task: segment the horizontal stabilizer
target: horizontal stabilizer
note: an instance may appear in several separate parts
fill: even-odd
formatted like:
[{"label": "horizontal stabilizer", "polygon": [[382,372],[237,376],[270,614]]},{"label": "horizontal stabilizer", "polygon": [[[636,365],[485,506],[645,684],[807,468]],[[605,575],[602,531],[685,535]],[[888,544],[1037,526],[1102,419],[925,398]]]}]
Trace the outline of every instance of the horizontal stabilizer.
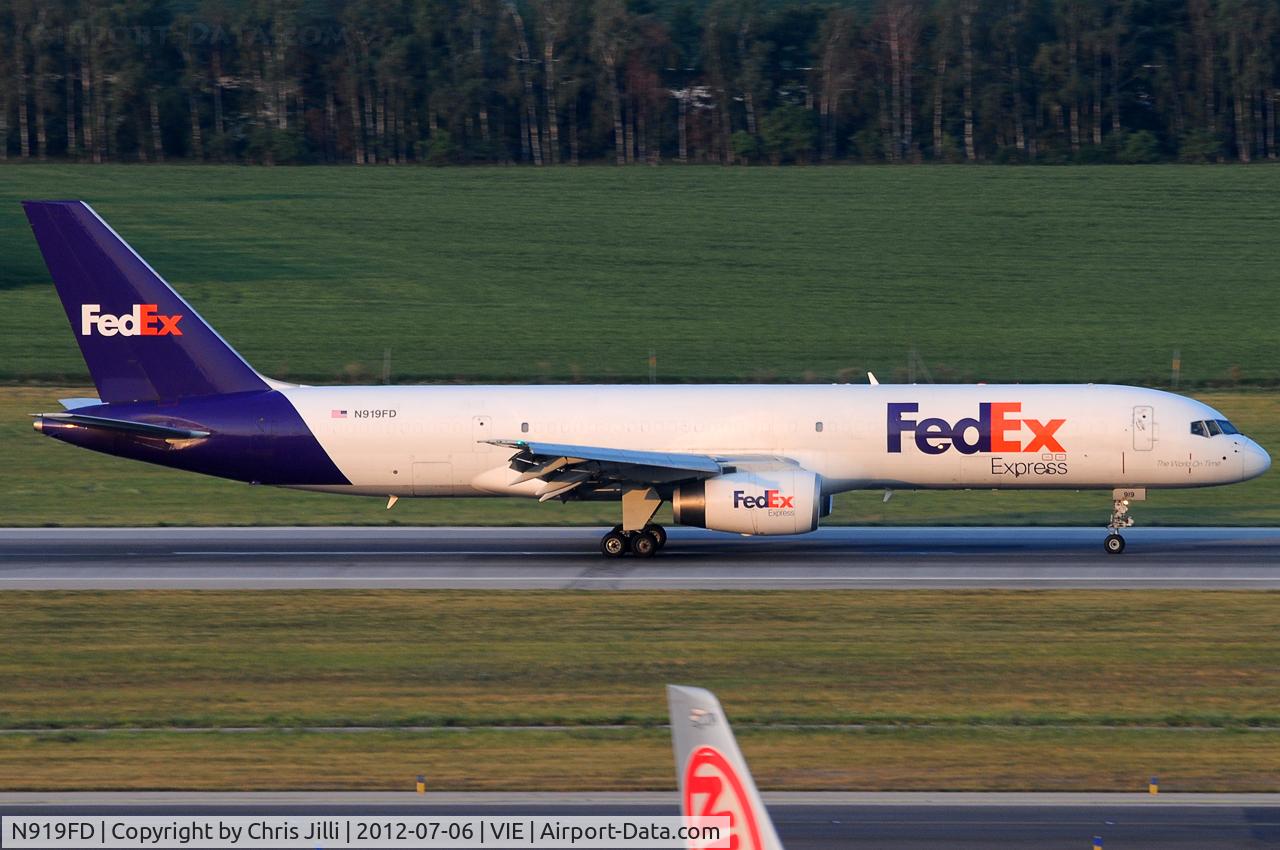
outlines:
[{"label": "horizontal stabilizer", "polygon": [[85,407],[102,405],[101,399],[83,397],[81,398],[73,398],[59,399],[59,402],[65,410],[73,410]]},{"label": "horizontal stabilizer", "polygon": [[46,424],[63,425],[71,425],[159,439],[197,439],[210,436],[210,431],[179,428],[170,426],[116,419],[72,413],[44,413],[32,415],[36,418],[33,424],[36,430],[43,430]]}]

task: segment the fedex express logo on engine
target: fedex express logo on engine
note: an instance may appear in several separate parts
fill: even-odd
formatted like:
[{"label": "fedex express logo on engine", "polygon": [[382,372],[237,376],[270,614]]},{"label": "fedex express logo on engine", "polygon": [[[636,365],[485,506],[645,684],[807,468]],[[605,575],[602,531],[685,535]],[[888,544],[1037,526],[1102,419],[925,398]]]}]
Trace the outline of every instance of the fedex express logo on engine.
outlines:
[{"label": "fedex express logo on engine", "polygon": [[762,496],[747,495],[743,490],[733,490],[733,505],[735,509],[742,507],[754,509],[794,509],[794,496],[784,496],[778,489],[767,489]]},{"label": "fedex express logo on engine", "polygon": [[1055,433],[1067,422],[1063,419],[1038,420],[1019,417],[1021,402],[982,402],[976,418],[963,418],[954,423],[935,417],[919,419],[912,415],[919,412],[918,403],[888,403],[887,408],[887,452],[902,453],[903,433],[912,433],[917,450],[925,454],[939,455],[954,447],[959,454],[991,453],[1066,452]]},{"label": "fedex express logo on engine", "polygon": [[182,336],[182,331],[178,326],[183,314],[165,315],[158,312],[158,304],[134,304],[132,312],[120,315],[101,313],[101,304],[83,304],[81,314],[81,335],[88,336],[96,333],[102,336],[162,336],[167,335]]}]

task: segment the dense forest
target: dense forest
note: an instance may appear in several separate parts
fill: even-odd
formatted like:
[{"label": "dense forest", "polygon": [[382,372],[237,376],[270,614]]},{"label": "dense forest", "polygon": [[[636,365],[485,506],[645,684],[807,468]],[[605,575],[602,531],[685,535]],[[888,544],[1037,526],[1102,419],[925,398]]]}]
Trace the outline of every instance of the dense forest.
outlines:
[{"label": "dense forest", "polygon": [[0,158],[39,160],[371,163],[786,162],[1125,162],[1277,159],[1276,112],[1280,89],[1280,0],[880,0],[854,5],[785,0],[475,0],[117,0],[2,0],[0,27]]}]

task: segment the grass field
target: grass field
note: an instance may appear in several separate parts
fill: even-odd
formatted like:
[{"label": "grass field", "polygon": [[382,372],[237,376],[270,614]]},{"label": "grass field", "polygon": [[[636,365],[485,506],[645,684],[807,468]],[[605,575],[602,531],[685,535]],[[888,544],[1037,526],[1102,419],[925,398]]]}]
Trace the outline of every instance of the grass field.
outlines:
[{"label": "grass field", "polygon": [[314,381],[376,381],[389,347],[393,380],[648,380],[648,353],[656,352],[660,380],[863,380],[867,368],[886,380],[908,378],[907,356],[914,347],[933,380],[1169,382],[1172,353],[1180,350],[1185,384],[1280,383],[1280,286],[1280,167],[1084,167],[519,169],[144,167],[0,166],[0,381],[82,382],[84,370],[17,200],[34,197],[86,198],[258,368],[276,377]]},{"label": "grass field", "polygon": [[[257,487],[180,472],[89,452],[39,435],[31,429],[28,413],[58,409],[56,398],[87,395],[91,388],[0,387],[0,464],[6,471],[6,488],[1,498],[4,525],[379,524],[442,525],[473,524],[614,524],[621,510],[616,503],[539,504],[531,499],[405,499],[388,512],[382,499],[345,497]],[[1109,492],[898,492],[887,505],[877,490],[837,496],[835,513],[824,524],[1055,524],[1103,526],[1110,509]],[[1140,525],[1280,525],[1280,476],[1273,472],[1253,481],[1228,487],[1186,491],[1155,491],[1134,512]],[[1274,453],[1280,448],[1280,392],[1258,391],[1200,391],[1196,396],[1217,407]],[[670,509],[664,507],[659,521],[670,522]]]},{"label": "grass field", "polygon": [[[8,593],[0,596],[0,728],[51,730],[0,735],[0,788],[401,787],[424,768],[439,788],[665,788],[672,783],[665,723],[664,683],[702,684],[718,691],[764,784],[788,788],[1137,789],[1150,773],[1183,790],[1280,790],[1279,594],[1214,592],[852,592],[492,593],[406,592],[284,592]],[[288,731],[306,725],[385,727],[385,731],[334,733]],[[263,726],[257,733],[174,732],[171,727]],[[564,730],[519,730],[488,727],[551,724]],[[818,724],[870,724],[870,728],[816,729]],[[436,727],[413,734],[404,725]]]},{"label": "grass field", "polygon": [[[557,731],[451,730],[358,733],[127,733],[0,736],[0,790],[284,790],[333,789],[410,791],[416,775],[425,774],[431,791],[508,790],[620,791],[625,790],[671,790],[675,802],[675,782],[669,733],[655,728]],[[1018,728],[994,729],[965,728],[783,731],[755,729],[738,730],[737,736],[759,785],[765,790],[1145,791],[1149,775],[1158,775],[1164,792],[1276,792],[1280,757],[1280,734],[1247,730],[1096,729]]]}]

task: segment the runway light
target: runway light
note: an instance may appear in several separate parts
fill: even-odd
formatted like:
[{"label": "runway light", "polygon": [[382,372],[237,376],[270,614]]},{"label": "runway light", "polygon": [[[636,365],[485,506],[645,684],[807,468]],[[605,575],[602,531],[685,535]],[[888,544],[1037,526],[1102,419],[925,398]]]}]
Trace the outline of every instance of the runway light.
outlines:
[{"label": "runway light", "polygon": [[1159,794],[1158,781],[1158,777],[1153,775],[1150,779],[1148,788],[1149,794],[1154,795]]},{"label": "runway light", "polygon": [[416,778],[416,793],[421,794],[425,793],[425,775],[418,775]]}]

